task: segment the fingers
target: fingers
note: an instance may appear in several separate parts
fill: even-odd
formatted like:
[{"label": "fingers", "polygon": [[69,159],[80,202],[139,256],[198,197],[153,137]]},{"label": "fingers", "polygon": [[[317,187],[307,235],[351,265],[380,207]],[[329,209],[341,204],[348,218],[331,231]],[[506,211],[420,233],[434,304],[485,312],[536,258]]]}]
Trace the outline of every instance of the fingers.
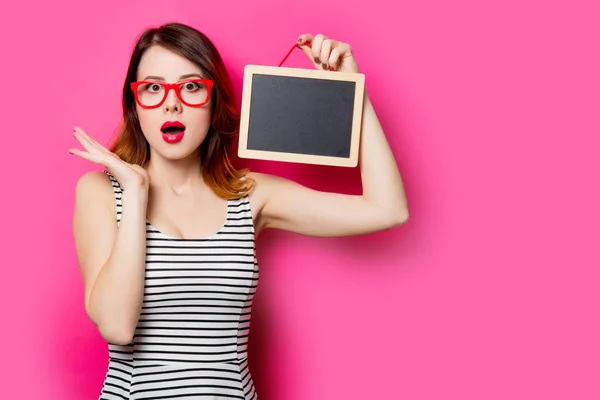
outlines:
[{"label": "fingers", "polygon": [[339,68],[342,61],[347,54],[351,54],[351,49],[350,45],[328,38],[322,34],[318,34],[313,37],[311,34],[301,34],[298,39],[298,45],[312,60],[316,67],[323,70],[330,68],[333,70]]},{"label": "fingers", "polygon": [[135,164],[128,163],[112,152],[108,150],[93,139],[80,128],[76,127],[74,130],[74,136],[84,148],[85,151],[70,148],[69,153],[97,164],[103,165],[120,183],[124,191],[126,187],[136,187],[148,189],[149,177],[147,172],[141,167]]},{"label": "fingers", "polygon": [[320,52],[319,56],[321,63],[321,65],[323,69],[327,69],[328,65],[330,65],[329,58],[330,60],[330,54],[332,50],[333,45],[333,41],[329,39],[324,39],[322,43]]},{"label": "fingers", "polygon": [[338,46],[331,51],[328,61],[329,66],[334,70],[339,66],[340,56],[341,55],[339,46]]},{"label": "fingers", "polygon": [[74,136],[85,150],[90,153],[97,154],[101,154],[101,152],[98,148],[91,140],[88,136],[76,131],[74,134]]},{"label": "fingers", "polygon": [[300,49],[306,54],[309,59],[314,65],[316,69],[318,66],[314,61],[314,59],[312,55],[312,50],[306,45],[299,45]]},{"label": "fingers", "polygon": [[99,164],[103,164],[102,161],[102,157],[98,154],[90,153],[86,151],[82,151],[77,149],[71,149],[70,148],[69,153],[77,156],[83,159]]},{"label": "fingers", "polygon": [[80,157],[87,160],[95,163],[100,164],[108,168],[119,168],[119,164],[123,163],[117,156],[112,153],[107,153],[99,150],[86,143],[81,145],[84,147],[85,151],[80,150],[76,149],[70,149],[69,153]]},{"label": "fingers", "polygon": [[79,127],[74,127],[74,136],[79,142],[81,144],[85,151],[74,149],[69,150],[69,153],[73,154],[90,161],[101,164],[108,168],[113,167],[118,167],[117,164],[121,162],[120,158],[108,150],[93,139]]},{"label": "fingers", "polygon": [[87,134],[84,130],[79,127],[75,127],[73,128],[75,136],[83,145],[84,145],[81,139],[86,142],[100,151],[104,151],[108,152],[108,150]]},{"label": "fingers", "polygon": [[[121,182],[122,186],[128,185],[126,182],[131,182],[134,175],[134,181],[138,181],[140,177],[146,178],[147,174],[141,172],[136,168],[132,168],[132,164],[128,164],[112,153],[108,152],[108,153],[100,151],[96,149],[92,152],[84,151],[76,149],[70,149],[69,153],[77,156],[83,159],[103,166],[108,170]],[[135,171],[133,175],[131,170]]]},{"label": "fingers", "polygon": [[320,64],[321,62],[321,54],[322,44],[325,39],[326,39],[324,35],[320,34],[317,34],[313,39],[311,45],[312,49],[312,54],[315,63]]},{"label": "fingers", "polygon": [[[313,37],[311,34],[301,34],[298,39],[298,44],[301,48],[305,50],[309,56],[311,56],[315,63],[320,64],[321,62],[321,55],[322,43],[326,38],[323,34],[319,34]],[[311,47],[307,52],[305,46]]]},{"label": "fingers", "polygon": [[340,43],[334,47],[329,56],[328,61],[330,67],[334,70],[338,68],[342,59],[343,55],[351,51],[350,45],[344,43]]},{"label": "fingers", "polygon": [[307,45],[305,44],[311,45],[313,38],[314,37],[310,34],[303,34],[299,36],[298,40],[298,44],[301,45]]}]

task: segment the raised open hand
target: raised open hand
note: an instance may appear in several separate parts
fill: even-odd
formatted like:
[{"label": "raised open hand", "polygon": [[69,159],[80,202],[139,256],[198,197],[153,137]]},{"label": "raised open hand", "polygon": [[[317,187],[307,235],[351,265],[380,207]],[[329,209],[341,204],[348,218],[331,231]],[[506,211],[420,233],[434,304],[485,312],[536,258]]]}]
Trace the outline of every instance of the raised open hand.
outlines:
[{"label": "raised open hand", "polygon": [[79,127],[74,127],[74,136],[84,148],[84,151],[76,149],[70,149],[69,153],[103,166],[118,180],[120,185],[124,191],[129,188],[136,189],[143,189],[148,190],[149,186],[149,176],[146,170],[138,165],[125,162],[89,136],[85,131]]}]

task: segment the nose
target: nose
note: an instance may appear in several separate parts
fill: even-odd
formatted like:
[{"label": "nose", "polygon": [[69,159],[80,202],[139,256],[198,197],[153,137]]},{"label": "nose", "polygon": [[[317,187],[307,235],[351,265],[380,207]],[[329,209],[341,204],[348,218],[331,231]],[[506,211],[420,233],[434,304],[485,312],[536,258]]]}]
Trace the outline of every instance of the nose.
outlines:
[{"label": "nose", "polygon": [[164,111],[168,113],[171,112],[181,112],[182,108],[182,105],[179,99],[176,94],[176,92],[174,88],[172,88],[168,90],[167,97],[164,103]]}]

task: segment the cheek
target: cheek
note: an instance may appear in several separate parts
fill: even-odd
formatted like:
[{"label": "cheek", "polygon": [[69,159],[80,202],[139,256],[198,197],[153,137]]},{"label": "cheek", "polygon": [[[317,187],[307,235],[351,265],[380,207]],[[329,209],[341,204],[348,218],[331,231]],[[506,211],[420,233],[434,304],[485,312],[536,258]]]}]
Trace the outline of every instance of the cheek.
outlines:
[{"label": "cheek", "polygon": [[137,109],[137,113],[140,126],[145,136],[149,133],[156,128],[157,124],[159,124],[159,118],[161,117],[152,112],[154,110],[148,110],[141,108],[138,105]]},{"label": "cheek", "polygon": [[202,131],[206,130],[210,127],[211,123],[211,112],[209,108],[205,109],[201,109],[191,110],[189,111],[193,111],[185,118],[189,124]]}]

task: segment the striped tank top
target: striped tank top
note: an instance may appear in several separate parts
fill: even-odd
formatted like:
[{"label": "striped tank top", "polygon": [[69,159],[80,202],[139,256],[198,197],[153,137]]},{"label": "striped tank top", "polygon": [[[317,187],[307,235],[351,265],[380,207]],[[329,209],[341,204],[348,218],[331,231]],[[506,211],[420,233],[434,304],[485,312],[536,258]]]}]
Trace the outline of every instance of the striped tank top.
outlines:
[{"label": "striped tank top", "polygon": [[[137,400],[146,399],[201,399],[212,400],[229,399],[258,400],[248,365],[247,350],[252,304],[258,282],[258,265],[255,254],[254,228],[248,196],[240,199],[228,201],[226,224],[216,233],[203,239],[180,239],[167,236],[146,222],[146,259],[144,296],[140,318],[131,344],[124,346],[108,343],[109,364],[100,396],[100,400],[125,399]],[[115,177],[105,170],[112,182],[117,208],[117,225],[121,222],[121,188]]]}]

